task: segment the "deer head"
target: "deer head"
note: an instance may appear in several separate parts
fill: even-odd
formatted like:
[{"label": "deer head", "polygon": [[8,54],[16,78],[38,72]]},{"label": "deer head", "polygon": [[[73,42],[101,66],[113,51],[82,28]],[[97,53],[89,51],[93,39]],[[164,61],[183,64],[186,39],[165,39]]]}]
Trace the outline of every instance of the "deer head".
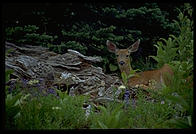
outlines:
[{"label": "deer head", "polygon": [[115,54],[117,58],[118,65],[121,71],[121,72],[125,72],[128,76],[130,72],[130,71],[132,68],[131,69],[130,58],[130,54],[137,51],[140,43],[140,40],[138,40],[132,45],[126,49],[118,49],[114,43],[108,40],[107,40],[106,44],[109,51],[113,53],[115,53]]}]

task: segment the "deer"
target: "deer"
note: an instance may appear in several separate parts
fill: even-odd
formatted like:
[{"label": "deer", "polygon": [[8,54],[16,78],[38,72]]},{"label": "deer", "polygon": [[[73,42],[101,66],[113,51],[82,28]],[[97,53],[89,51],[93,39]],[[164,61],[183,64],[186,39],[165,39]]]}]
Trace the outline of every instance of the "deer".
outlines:
[{"label": "deer", "polygon": [[[155,85],[153,89],[160,89],[165,83],[165,85],[169,84],[170,80],[170,75],[174,75],[173,74],[172,68],[167,64],[164,64],[160,69],[152,70],[145,71],[137,73],[135,71],[135,75],[132,77],[128,78],[127,86],[131,89],[131,88],[140,87],[140,86],[144,89],[149,89],[150,82],[154,81],[155,83]],[[107,47],[108,51],[115,54],[117,59],[118,66],[122,74],[123,72],[128,76],[129,76],[131,71],[133,70],[131,66],[130,58],[130,54],[137,51],[139,47],[140,41],[140,39],[138,39],[138,40],[126,49],[121,49],[117,48],[116,44],[108,40],[106,42]],[[142,85],[144,86],[141,86]]]}]

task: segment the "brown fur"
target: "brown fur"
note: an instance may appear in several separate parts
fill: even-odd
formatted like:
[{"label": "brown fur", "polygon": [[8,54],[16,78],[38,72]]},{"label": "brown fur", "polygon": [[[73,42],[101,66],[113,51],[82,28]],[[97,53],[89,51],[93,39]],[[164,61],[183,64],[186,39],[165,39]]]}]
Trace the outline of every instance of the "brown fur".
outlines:
[{"label": "brown fur", "polygon": [[[130,74],[130,70],[132,70],[130,63],[130,59],[129,56],[130,54],[127,49],[120,49],[116,51],[116,55],[119,55],[117,56],[117,60],[120,70],[122,71],[120,72],[125,72],[126,74]],[[122,66],[120,65],[119,64],[120,61],[124,61],[126,64]],[[125,56],[129,55],[128,56],[128,57]]]},{"label": "brown fur", "polygon": [[163,84],[167,84],[165,85],[169,84],[170,80],[170,76],[168,75],[173,75],[173,71],[172,70],[169,66],[168,64],[163,64],[165,65],[161,68],[156,70],[146,71],[138,73],[136,73],[136,76],[132,77],[128,80],[128,86],[131,87],[136,87],[134,86],[142,84],[147,86],[149,85],[149,81],[154,80],[156,81],[156,88],[160,88],[162,85]]}]

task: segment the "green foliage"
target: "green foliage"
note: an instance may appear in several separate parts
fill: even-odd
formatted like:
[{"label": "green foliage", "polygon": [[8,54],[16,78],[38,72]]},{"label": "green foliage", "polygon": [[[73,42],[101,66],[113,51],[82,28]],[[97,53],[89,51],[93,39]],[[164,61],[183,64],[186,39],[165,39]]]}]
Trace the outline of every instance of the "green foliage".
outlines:
[{"label": "green foliage", "polygon": [[19,103],[19,99],[23,96],[20,94],[15,95],[17,96],[12,96],[12,94],[8,94],[6,97],[5,105],[6,105],[5,109],[6,115],[6,122],[5,126],[7,129],[11,129],[15,128],[15,121],[17,117],[20,113],[20,107],[18,101]]},{"label": "green foliage", "polygon": [[48,48],[52,51],[56,52],[57,53],[66,53],[64,52],[68,49],[71,49],[76,50],[82,53],[82,54],[86,54],[87,48],[86,46],[82,45],[78,42],[74,41],[67,41],[69,42],[64,43],[66,42],[61,42],[61,44],[60,45],[56,45],[48,44]]},{"label": "green foliage", "polygon": [[[193,87],[192,83],[193,81],[191,78],[190,81],[185,81],[183,78],[182,71],[181,73],[175,72],[175,74],[173,77],[171,84],[167,87],[166,88],[167,90],[165,91],[168,91],[163,94],[167,94],[165,98],[166,98],[168,102],[174,104],[176,109],[182,114],[177,114],[177,118],[166,121],[169,124],[173,124],[174,128],[191,128],[193,120],[192,121],[193,113]],[[170,95],[174,93],[178,94],[176,95]],[[162,90],[165,90],[165,88],[164,89]]]},{"label": "green foliage", "polygon": [[176,51],[177,53],[178,48],[175,48],[174,44],[171,38],[167,39],[169,40],[161,39],[162,40],[167,44],[165,45],[163,45],[163,43],[159,41],[159,42],[156,43],[159,45],[154,45],[157,49],[157,56],[149,56],[151,57],[157,61],[158,63],[158,65],[157,65],[159,68],[163,66],[165,63],[169,63],[174,60],[177,54]]},{"label": "green foliage", "polygon": [[125,128],[129,127],[127,125],[127,120],[128,122],[126,115],[123,110],[122,108],[122,104],[110,104],[105,107],[101,106],[97,107],[100,109],[100,113],[95,113],[90,117],[92,118],[91,120],[92,124],[90,128],[99,128],[103,129],[118,128]]},{"label": "green foliage", "polygon": [[[14,71],[10,69],[6,69],[8,70],[5,70],[5,83],[7,83],[10,79],[10,74],[14,73],[12,72]],[[9,86],[6,85],[5,87],[5,91],[7,94]]]},{"label": "green foliage", "polygon": [[[165,124],[165,120],[166,120],[172,117],[172,115],[178,114],[177,113],[177,111],[170,106],[169,107],[169,103],[163,101],[161,97],[160,100],[155,101],[157,102],[146,101],[145,97],[146,95],[141,92],[136,96],[138,97],[137,106],[136,108],[129,107],[128,114],[129,115],[127,115],[129,119],[128,124],[130,127],[131,128],[169,128],[168,124]],[[157,95],[154,99],[158,99]],[[165,102],[163,103],[160,102]]]},{"label": "green foliage", "polygon": [[129,75],[127,76],[125,72],[122,72],[121,74],[122,80],[123,82],[126,87],[128,86],[128,79],[135,76],[137,77],[138,75],[135,73],[138,71],[142,71],[138,69],[134,70],[131,70]]},{"label": "green foliage", "polygon": [[33,42],[38,45],[45,46],[47,46],[48,43],[53,42],[53,40],[54,40],[52,36],[48,35],[47,36],[44,32],[43,34],[29,33],[30,34],[27,33],[24,37],[24,39],[19,40],[20,43],[24,43],[33,44],[30,42]]},{"label": "green foliage", "polygon": [[115,71],[119,68],[118,67],[112,64],[109,64],[110,71]]},{"label": "green foliage", "polygon": [[92,112],[89,118],[91,122],[90,128],[99,128],[103,129],[118,128],[175,128],[175,124],[170,124],[165,122],[166,120],[173,119],[176,115],[180,114],[178,113],[180,112],[173,108],[173,105],[170,105],[168,100],[167,102],[162,96],[158,98],[155,91],[155,96],[152,98],[158,100],[156,102],[146,101],[145,96],[146,96],[143,92],[139,92],[137,95],[137,100],[136,105],[137,105],[134,109],[131,104],[126,111],[123,108],[123,104],[121,103],[107,103],[109,104],[104,107],[99,105],[98,109],[100,109],[100,113]]},{"label": "green foliage", "polygon": [[152,61],[149,57],[143,58],[142,57],[138,59],[133,61],[132,66],[132,68],[139,68],[141,71],[150,70],[157,68],[157,65],[154,63]]},{"label": "green foliage", "polygon": [[121,75],[124,85],[127,86],[128,82],[128,77],[125,72],[122,72]]},{"label": "green foliage", "polygon": [[[172,127],[179,128],[192,128],[193,126],[193,90],[191,90],[189,89],[186,94],[184,93],[183,95],[179,96],[172,96],[170,95],[166,97],[167,101],[168,101],[173,104],[174,104],[176,108],[179,112],[181,114],[178,114],[177,118],[173,118],[169,120],[166,121],[167,124],[172,125],[174,126]],[[188,89],[183,89],[186,90]]]},{"label": "green foliage", "polygon": [[15,50],[13,49],[9,49],[7,50],[6,51],[5,56],[6,58],[9,54],[10,53],[11,53]]},{"label": "green foliage", "polygon": [[[88,122],[86,121],[85,112],[82,108],[84,103],[87,99],[87,97],[83,96],[77,96],[73,97],[68,95],[67,92],[62,92],[58,90],[57,89],[59,98],[53,95],[44,96],[40,96],[34,97],[33,94],[28,93],[23,91],[21,86],[16,86],[14,90],[21,90],[15,94],[6,92],[5,104],[6,110],[6,121],[5,128],[8,129],[56,129],[69,128],[69,129],[85,127],[87,126]],[[9,80],[9,76],[12,72],[11,70],[7,70],[6,73],[6,78],[8,82]],[[32,87],[31,91],[35,92],[34,87]],[[37,82],[35,80],[34,81],[30,81],[29,83],[33,82]],[[7,86],[6,91],[8,87],[9,89],[9,86]]]},{"label": "green foliage", "polygon": [[27,25],[23,27],[19,26],[13,27],[7,27],[5,30],[6,36],[6,40],[11,41],[23,38],[22,36],[23,36],[27,33],[34,33],[38,31],[36,30],[40,29],[34,25]]},{"label": "green foliage", "polygon": [[[159,67],[166,63],[178,64],[179,62],[177,61],[184,62],[188,62],[191,66],[192,68],[193,60],[193,20],[189,19],[189,17],[184,15],[182,12],[180,12],[178,18],[179,19],[178,21],[174,20],[175,24],[178,28],[180,31],[180,32],[179,36],[171,35],[170,36],[168,39],[169,40],[163,39],[162,40],[163,42],[158,42],[155,46],[158,50],[157,51],[157,56],[150,56],[158,62],[158,65]],[[184,11],[185,12],[192,13],[192,11],[191,6]],[[191,18],[192,15],[193,14],[189,14]],[[167,45],[163,45],[163,43],[164,42]]]},{"label": "green foliage", "polygon": [[5,82],[8,82],[10,79],[10,73],[11,75],[14,71],[10,69],[7,69],[5,72]]},{"label": "green foliage", "polygon": [[54,36],[54,37],[50,35],[45,34],[47,33],[41,33],[43,34],[38,33],[39,27],[38,27],[34,25],[24,25],[26,26],[7,27],[5,30],[6,36],[6,40],[9,41],[15,42],[18,43],[24,43],[28,44],[35,45],[47,46],[47,44],[53,42],[57,37],[58,36]]},{"label": "green foliage", "polygon": [[164,63],[168,63],[172,66],[174,73],[171,84],[164,88],[163,91],[164,95],[166,93],[170,94],[174,92],[178,94],[178,96],[175,96],[167,95],[167,100],[168,100],[172,103],[178,105],[180,105],[181,109],[178,110],[183,114],[178,115],[178,119],[173,119],[166,121],[167,123],[175,125],[174,127],[181,128],[187,128],[192,127],[193,107],[193,29],[192,10],[193,10],[190,4],[185,4],[183,12],[180,11],[179,15],[178,16],[178,21],[174,21],[176,26],[178,27],[180,32],[179,36],[169,35],[171,36],[167,39],[169,40],[163,39],[162,39],[165,44],[164,46],[162,42],[158,42],[156,46],[158,50],[157,52],[157,56],[150,56],[158,62],[159,67],[163,65]]},{"label": "green foliage", "polygon": [[91,32],[90,34],[91,29],[88,24],[82,24],[82,25],[77,23],[75,24],[73,24],[71,29],[69,30],[71,31],[68,31],[62,30],[62,35],[66,38],[73,40],[87,39],[91,38],[90,37]]},{"label": "green foliage", "polygon": [[[16,128],[16,121],[17,119],[20,115],[21,109],[21,105],[24,104],[29,95],[30,94],[25,95],[24,96],[21,92],[16,94],[17,95],[11,94],[13,93],[8,94],[8,90],[9,86],[6,85],[5,90],[6,91],[5,104],[6,120],[5,128],[8,129],[12,129]],[[6,81],[7,83],[10,79],[10,74],[13,73],[13,70],[6,70]],[[17,88],[19,88],[18,86]]]},{"label": "green foliage", "polygon": [[20,111],[20,116],[17,120],[16,124],[18,129],[57,129],[68,128],[70,129],[83,127],[86,125],[85,118],[85,113],[83,109],[82,108],[83,104],[86,99],[85,97],[81,96],[73,97],[69,96],[65,93],[59,91],[59,98],[56,98],[56,97],[52,95],[39,97],[39,99],[35,98],[32,98],[32,100],[29,100],[28,105],[22,106],[21,113]]}]

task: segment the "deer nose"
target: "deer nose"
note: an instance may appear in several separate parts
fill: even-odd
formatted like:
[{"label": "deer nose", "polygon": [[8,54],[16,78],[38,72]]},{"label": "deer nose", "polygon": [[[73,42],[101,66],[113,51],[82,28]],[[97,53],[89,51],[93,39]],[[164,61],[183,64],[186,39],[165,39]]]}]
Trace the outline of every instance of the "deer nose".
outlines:
[{"label": "deer nose", "polygon": [[126,63],[124,61],[120,61],[119,64],[122,65]]}]

